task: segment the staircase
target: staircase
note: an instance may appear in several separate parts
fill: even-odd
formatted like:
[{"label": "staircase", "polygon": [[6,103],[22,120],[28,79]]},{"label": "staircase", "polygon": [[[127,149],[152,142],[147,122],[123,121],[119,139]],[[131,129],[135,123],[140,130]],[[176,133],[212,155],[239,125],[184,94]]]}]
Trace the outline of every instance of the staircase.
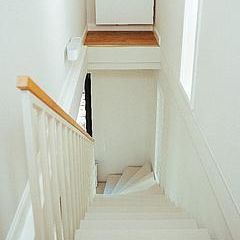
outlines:
[{"label": "staircase", "polygon": [[181,208],[177,207],[165,197],[160,187],[156,184],[150,163],[146,163],[140,167],[127,167],[122,174],[109,175],[104,190],[104,194],[96,194],[96,168],[94,158],[94,139],[90,136],[52,99],[28,77],[19,77],[18,82],[18,87],[23,93],[24,125],[28,168],[34,223],[35,240],[42,240],[90,240],[130,240],[135,239],[150,240],[209,240],[208,230],[204,229],[199,229],[195,220],[188,216]]},{"label": "staircase", "polygon": [[122,175],[109,175],[105,187],[104,194],[97,194],[87,211],[84,220],[81,221],[80,228],[76,233],[75,240],[98,240],[102,239],[111,240],[149,239],[154,240],[206,240],[210,239],[209,235],[207,230],[198,228],[196,221],[187,215],[181,208],[177,207],[167,199],[160,188],[156,183],[149,163],[145,163],[142,167],[128,167],[124,170]]}]

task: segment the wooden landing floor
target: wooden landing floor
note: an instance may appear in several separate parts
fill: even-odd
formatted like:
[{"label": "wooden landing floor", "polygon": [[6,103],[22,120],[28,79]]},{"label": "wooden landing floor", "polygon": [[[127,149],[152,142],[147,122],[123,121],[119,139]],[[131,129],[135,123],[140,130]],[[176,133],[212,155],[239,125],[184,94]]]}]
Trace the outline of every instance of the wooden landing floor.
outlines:
[{"label": "wooden landing floor", "polygon": [[91,46],[158,46],[158,42],[154,34],[154,32],[148,31],[89,31],[87,34],[84,45]]}]

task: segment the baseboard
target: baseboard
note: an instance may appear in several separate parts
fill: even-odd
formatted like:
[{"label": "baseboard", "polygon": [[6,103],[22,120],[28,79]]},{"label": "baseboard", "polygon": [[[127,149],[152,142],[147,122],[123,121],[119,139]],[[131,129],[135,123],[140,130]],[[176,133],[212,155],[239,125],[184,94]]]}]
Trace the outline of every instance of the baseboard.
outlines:
[{"label": "baseboard", "polygon": [[[202,165],[208,177],[209,182],[212,188],[215,195],[217,201],[221,210],[225,221],[231,233],[234,240],[240,240],[240,211],[236,201],[226,180],[222,170],[220,166],[217,161],[213,151],[205,136],[201,126],[195,117],[190,105],[186,100],[178,84],[170,79],[176,79],[173,73],[169,72],[168,71],[169,79],[164,81],[167,86],[170,95],[177,106],[182,116],[185,121],[190,134],[194,145],[197,151]],[[162,67],[162,69],[169,69],[168,64],[163,54],[162,57],[162,62],[165,66]]]},{"label": "baseboard", "polygon": [[5,240],[15,240],[19,238],[23,229],[27,215],[28,215],[31,204],[31,200],[30,193],[29,183],[27,183],[22,195],[22,196],[16,211],[11,225],[7,236]]},{"label": "baseboard", "polygon": [[157,28],[155,26],[154,29],[154,33],[160,47],[161,41],[161,37],[159,32]]},{"label": "baseboard", "polygon": [[88,30],[88,26],[86,25],[82,35],[82,44],[83,46],[87,35]]},{"label": "baseboard", "polygon": [[106,26],[108,25],[100,25],[92,24],[88,24],[88,31],[153,31],[153,26],[151,25],[121,25],[123,26],[117,25],[119,26],[112,25]]}]

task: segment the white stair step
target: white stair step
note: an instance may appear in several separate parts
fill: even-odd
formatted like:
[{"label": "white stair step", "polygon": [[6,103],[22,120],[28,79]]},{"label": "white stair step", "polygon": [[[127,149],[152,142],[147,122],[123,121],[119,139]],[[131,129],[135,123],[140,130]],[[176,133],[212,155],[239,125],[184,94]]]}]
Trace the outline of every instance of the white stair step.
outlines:
[{"label": "white stair step", "polygon": [[106,195],[102,194],[96,194],[94,199],[97,200],[105,200],[110,199],[108,200],[121,199],[126,199],[130,200],[132,199],[147,200],[145,199],[152,200],[161,199],[165,198],[166,200],[166,196],[163,194],[147,194],[139,192],[136,193],[128,194],[127,195],[113,194]]},{"label": "white stair step", "polygon": [[140,192],[145,191],[152,187],[157,185],[155,180],[154,177],[153,173],[151,171],[151,173],[145,176],[137,182],[131,185],[127,188],[120,192],[120,194],[124,194]]},{"label": "white stair step", "polygon": [[107,179],[105,188],[104,193],[105,194],[111,194],[115,186],[119,180],[121,176],[120,174],[115,174],[113,175],[109,175]]},{"label": "white stair step", "polygon": [[110,240],[131,240],[135,239],[142,240],[161,240],[159,239],[166,240],[210,240],[210,238],[207,230],[203,229],[187,229],[175,230],[171,229],[172,230],[117,230],[78,230],[76,240],[97,240],[101,239]]},{"label": "white stair step", "polygon": [[129,195],[156,195],[163,194],[163,191],[158,184],[154,183],[156,184],[150,187],[146,190],[140,191],[142,192],[132,193],[127,194]]},{"label": "white stair step", "polygon": [[120,207],[118,206],[125,207],[133,207],[150,206],[154,207],[163,206],[173,206],[175,205],[171,202],[165,199],[161,200],[161,199],[156,201],[146,200],[139,201],[133,200],[135,201],[127,200],[118,200],[110,201],[112,200],[104,201],[93,201],[91,205],[91,207]]},{"label": "white stair step", "polygon": [[118,213],[89,213],[87,212],[85,216],[85,220],[147,220],[174,219],[189,219],[189,216],[184,212],[164,212],[158,213],[154,212],[148,213],[124,213],[126,212]]},{"label": "white stair step", "polygon": [[133,178],[133,174],[134,176],[138,170],[139,171],[141,167],[129,167],[125,168],[121,177],[119,181],[116,185],[112,193],[116,193],[120,191],[128,181],[132,176]]},{"label": "white stair step", "polygon": [[[159,185],[155,183],[156,184],[150,187],[149,188],[149,189],[141,191],[141,192],[138,193],[144,195],[147,194],[153,195],[157,194],[155,195],[159,194],[163,194],[163,191]],[[138,194],[136,193],[128,193],[131,195]]]},{"label": "white stair step", "polygon": [[112,229],[116,230],[147,229],[187,229],[185,228],[192,229],[197,229],[197,225],[195,220],[191,219],[174,219],[170,220],[147,220],[149,221],[143,220],[104,220],[85,220],[81,222],[80,229],[84,229],[103,230]]},{"label": "white stair step", "polygon": [[146,162],[137,172],[137,173],[132,176],[127,182],[122,189],[123,190],[130,186],[131,185],[138,181],[142,178],[150,173],[151,173],[151,164],[148,162]]},{"label": "white stair step", "polygon": [[102,194],[97,194],[95,195],[95,199],[141,199],[151,199],[149,200],[157,199],[166,198],[164,194],[147,194],[139,192],[136,193],[128,194],[127,195],[113,194],[106,195]]},{"label": "white stair step", "polygon": [[140,198],[119,198],[97,199],[95,198],[92,203],[93,204],[99,205],[114,204],[132,204],[136,203],[143,204],[159,204],[167,202],[171,202],[165,197],[158,197],[160,198],[155,198],[151,199],[147,198],[142,199]]},{"label": "white stair step", "polygon": [[88,212],[89,213],[129,213],[154,213],[159,212],[157,213],[166,212],[179,212],[183,210],[180,208],[169,206],[160,206],[156,207],[148,206],[130,207],[126,207],[122,206],[121,207],[117,206],[119,207],[89,207]]}]

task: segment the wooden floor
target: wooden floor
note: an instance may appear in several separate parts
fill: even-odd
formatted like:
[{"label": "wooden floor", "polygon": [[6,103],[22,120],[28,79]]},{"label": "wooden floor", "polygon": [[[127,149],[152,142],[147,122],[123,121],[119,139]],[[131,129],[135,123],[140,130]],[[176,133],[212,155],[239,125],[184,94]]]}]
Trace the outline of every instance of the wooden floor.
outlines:
[{"label": "wooden floor", "polygon": [[154,32],[148,31],[130,31],[132,32],[126,31],[89,31],[87,34],[84,45],[91,46],[158,46],[158,42],[154,34]]}]

